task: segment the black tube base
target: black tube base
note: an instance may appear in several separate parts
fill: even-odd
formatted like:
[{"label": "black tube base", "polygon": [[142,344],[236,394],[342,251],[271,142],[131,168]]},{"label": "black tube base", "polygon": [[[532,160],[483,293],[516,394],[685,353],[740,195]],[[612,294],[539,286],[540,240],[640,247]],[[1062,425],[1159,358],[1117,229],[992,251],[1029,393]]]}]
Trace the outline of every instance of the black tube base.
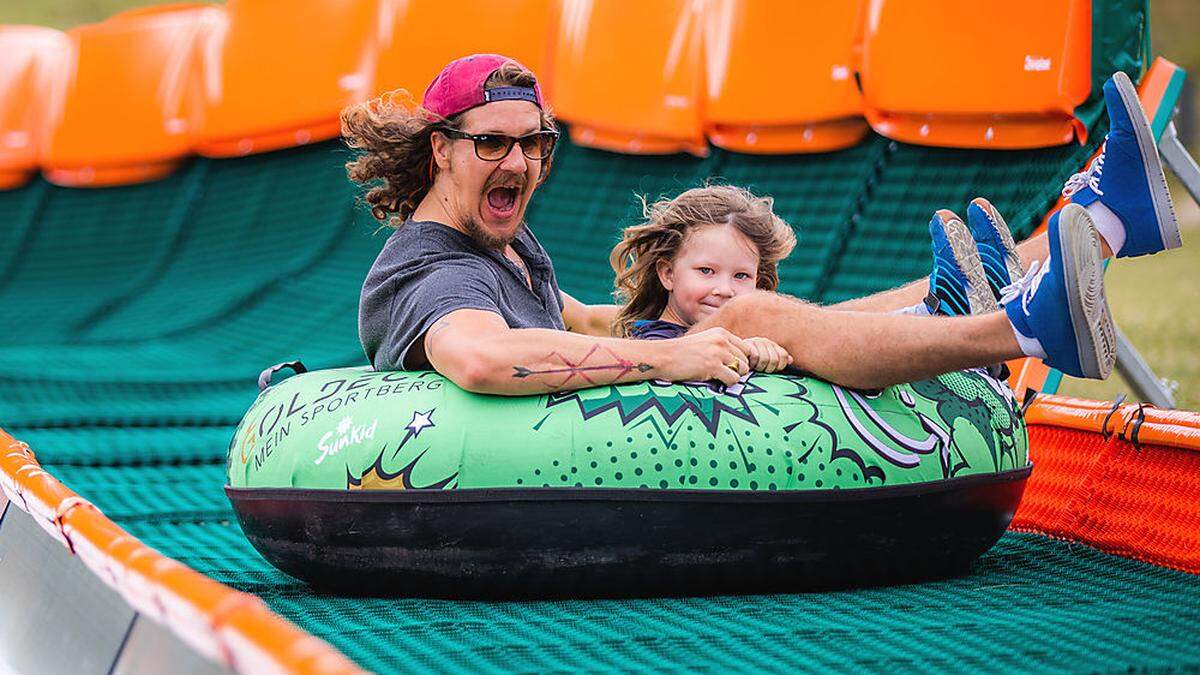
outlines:
[{"label": "black tube base", "polygon": [[276,567],[319,588],[339,593],[446,598],[624,597],[806,591],[901,583],[964,573],[1005,531],[1019,502],[1029,473],[1027,469],[921,485],[811,492],[770,492],[542,489],[355,491],[226,488],[248,540]]}]

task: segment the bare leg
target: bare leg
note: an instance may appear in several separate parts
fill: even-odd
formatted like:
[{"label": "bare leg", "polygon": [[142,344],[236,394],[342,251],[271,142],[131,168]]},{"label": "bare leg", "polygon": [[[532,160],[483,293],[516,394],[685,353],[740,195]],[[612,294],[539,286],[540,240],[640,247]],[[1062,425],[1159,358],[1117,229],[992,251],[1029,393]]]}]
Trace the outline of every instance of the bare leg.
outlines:
[{"label": "bare leg", "polygon": [[[854,299],[831,305],[827,308],[842,311],[849,311],[879,313],[891,312],[910,307],[923,301],[929,291],[928,278],[923,278],[900,287],[884,291],[862,298]],[[1029,268],[1033,261],[1045,261],[1049,253],[1046,234],[1041,233],[1017,245],[1017,251],[1025,268]],[[1112,254],[1105,245],[1106,256]]]},{"label": "bare leg", "polygon": [[694,332],[719,325],[741,337],[761,336],[773,340],[785,348],[793,358],[793,365],[828,381],[854,388],[879,388],[899,383],[923,379],[954,370],[986,366],[1023,355],[1004,312],[965,317],[941,318],[833,310],[812,305],[786,296],[763,292],[733,298],[715,314],[693,327]]}]

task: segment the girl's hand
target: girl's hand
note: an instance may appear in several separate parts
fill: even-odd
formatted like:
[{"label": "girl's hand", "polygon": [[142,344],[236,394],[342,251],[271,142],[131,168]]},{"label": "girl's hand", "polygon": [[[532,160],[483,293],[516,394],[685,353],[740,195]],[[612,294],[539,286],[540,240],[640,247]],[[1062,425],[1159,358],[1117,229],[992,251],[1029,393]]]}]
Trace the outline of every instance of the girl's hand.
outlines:
[{"label": "girl's hand", "polygon": [[750,369],[766,373],[779,371],[792,363],[792,357],[780,345],[769,339],[762,337],[754,337],[743,340],[748,351]]}]

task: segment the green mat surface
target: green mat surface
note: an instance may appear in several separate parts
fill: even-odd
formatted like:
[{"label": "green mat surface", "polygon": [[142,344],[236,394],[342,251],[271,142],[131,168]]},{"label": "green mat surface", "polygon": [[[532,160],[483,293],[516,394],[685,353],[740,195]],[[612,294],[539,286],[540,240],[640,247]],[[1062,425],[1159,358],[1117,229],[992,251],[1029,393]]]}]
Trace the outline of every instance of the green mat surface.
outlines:
[{"label": "green mat surface", "polygon": [[[205,497],[164,497],[161,487],[138,489],[138,497],[120,493],[119,486],[130,482],[114,471],[100,479],[66,471],[64,478],[95,498],[105,512],[146,543],[223,583],[260,595],[277,612],[351,656],[363,667],[380,672],[706,671],[912,670],[1069,671],[1200,668],[1200,642],[1191,639],[1200,620],[1200,578],[1039,536],[1010,533],[964,577],[907,586],[809,594],[504,603],[327,596],[271,568],[246,541],[227,505],[202,514],[193,508],[222,496],[216,488]],[[153,514],[132,507],[142,494],[157,506]],[[219,475],[220,466],[189,469]],[[176,471],[155,478],[186,478]]]},{"label": "green mat surface", "polygon": [[963,577],[896,587],[804,594],[539,602],[475,602],[367,597],[337,597],[317,593],[269,565],[246,541],[220,488],[222,464],[152,468],[103,468],[54,465],[47,468],[143,542],[219,581],[261,596],[274,610],[353,657],[363,667],[380,672],[533,672],[593,670],[619,671],[974,670],[1033,672],[1200,668],[1200,642],[1192,639],[1200,622],[1200,577],[1114,556],[1084,546],[1033,535],[1009,533]]},{"label": "green mat surface", "polygon": [[952,671],[977,670],[1039,672],[1200,667],[1200,642],[1180,637],[1194,634],[1200,615],[1200,579],[1039,537],[1010,534],[977,564],[974,574],[957,579],[909,586],[817,594],[567,602],[481,603],[320,597],[299,586],[259,592],[272,608],[354,656],[363,666],[380,672],[711,671]]},{"label": "green mat surface", "polygon": [[[300,357],[311,369],[364,364],[355,324],[362,279],[386,236],[359,205],[344,172],[347,150],[334,142],[233,160],[194,159],[174,175],[152,184],[72,191],[40,181],[0,195],[0,377],[0,426],[31,444],[44,466],[144,542],[226,584],[261,595],[276,611],[339,648],[364,667],[382,672],[931,670],[1050,671],[1200,669],[1200,578],[1036,536],[1009,533],[965,577],[917,585],[819,594],[572,602],[480,603],[321,596],[270,566],[248,545],[222,492],[224,458],[235,425],[256,394],[255,375],[270,364]],[[934,208],[964,209],[971,196],[990,197],[1020,236],[1033,230],[1063,182],[1097,146],[1105,133],[1097,86],[1116,67],[1135,74],[1145,61],[1145,0],[1114,0],[1094,5],[1093,95],[1077,111],[1092,129],[1088,143],[1028,152],[992,152],[918,148],[871,135],[856,148],[821,155],[754,157],[714,150],[710,156],[633,157],[587,149],[562,141],[551,178],[532,202],[528,220],[553,257],[562,288],[587,302],[609,301],[612,277],[606,255],[623,227],[638,221],[642,196],[654,200],[716,178],[774,196],[777,211],[797,229],[800,245],[781,269],[783,291],[821,302],[835,302],[904,283],[929,272],[927,224]]]},{"label": "green mat surface", "polygon": [[[239,160],[198,160],[163,182],[124,188],[70,191],[38,183],[0,197],[17,225],[6,233],[20,251],[0,261],[11,273],[0,288],[0,301],[30,329],[0,333],[0,425],[29,442],[49,470],[146,543],[222,582],[260,595],[281,614],[338,647],[366,668],[381,671],[931,669],[1075,670],[1198,665],[1200,649],[1181,637],[1198,619],[1198,578],[1035,537],[1010,535],[968,577],[923,585],[828,594],[550,603],[463,603],[322,596],[274,569],[248,545],[222,492],[223,461],[234,426],[255,395],[254,377],[266,365],[298,357],[314,368],[362,364],[355,320],[360,283],[386,233],[376,234],[344,178],[345,151],[331,143]],[[1022,154],[921,149],[873,136],[858,147],[824,156],[752,157],[716,151],[708,158],[624,156],[563,144],[552,178],[535,199],[529,220],[554,258],[562,287],[586,301],[608,301],[611,279],[605,255],[622,227],[637,221],[640,195],[657,199],[715,177],[775,196],[777,210],[797,228],[801,244],[782,270],[784,291],[831,302],[885,288],[927,273],[927,219],[936,206],[964,209],[969,196],[987,194],[1007,213],[1014,232],[1028,233],[1100,136],[1091,143]]]},{"label": "green mat surface", "polygon": [[[913,586],[827,594],[549,603],[464,603],[322,596],[270,566],[247,543],[221,490],[224,457],[234,425],[255,395],[254,379],[261,367],[298,357],[315,368],[363,363],[355,326],[357,290],[383,238],[356,204],[341,171],[346,154],[334,143],[240,160],[197,160],[170,179],[144,186],[71,192],[39,183],[0,197],[19,225],[10,233],[21,252],[2,263],[12,270],[0,295],[31,330],[0,333],[0,425],[31,444],[49,470],[146,543],[222,582],[260,595],[279,613],[338,647],[366,668],[381,671],[931,669],[1075,670],[1200,666],[1200,648],[1181,638],[1200,616],[1198,578],[1036,537],[1008,534],[969,577]],[[717,151],[704,161],[688,157],[634,158],[564,144],[552,179],[537,196],[529,219],[554,258],[562,287],[586,301],[607,301],[611,276],[604,256],[622,227],[637,220],[640,194],[654,199],[717,177],[775,196],[778,211],[798,229],[801,244],[783,269],[784,291],[829,302],[893,286],[927,272],[927,218],[938,205],[962,209],[973,194],[987,194],[1007,213],[1014,232],[1028,233],[1094,144],[1022,154],[920,149],[873,136],[858,147],[825,156],[751,157]],[[71,213],[97,214],[70,223],[71,241],[60,243]],[[21,218],[43,223],[22,228]]]}]

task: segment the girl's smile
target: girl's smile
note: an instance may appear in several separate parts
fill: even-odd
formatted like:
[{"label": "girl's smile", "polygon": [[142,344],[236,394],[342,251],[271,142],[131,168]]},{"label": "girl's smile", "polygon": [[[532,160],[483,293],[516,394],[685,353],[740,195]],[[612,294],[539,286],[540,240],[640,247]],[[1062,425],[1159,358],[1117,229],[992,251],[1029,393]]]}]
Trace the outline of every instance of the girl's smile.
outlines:
[{"label": "girl's smile", "polygon": [[754,244],[733,226],[708,224],[700,226],[689,232],[675,257],[669,262],[662,260],[657,265],[659,280],[670,295],[661,319],[686,326],[690,326],[712,313],[733,297],[755,291],[760,254]]}]

